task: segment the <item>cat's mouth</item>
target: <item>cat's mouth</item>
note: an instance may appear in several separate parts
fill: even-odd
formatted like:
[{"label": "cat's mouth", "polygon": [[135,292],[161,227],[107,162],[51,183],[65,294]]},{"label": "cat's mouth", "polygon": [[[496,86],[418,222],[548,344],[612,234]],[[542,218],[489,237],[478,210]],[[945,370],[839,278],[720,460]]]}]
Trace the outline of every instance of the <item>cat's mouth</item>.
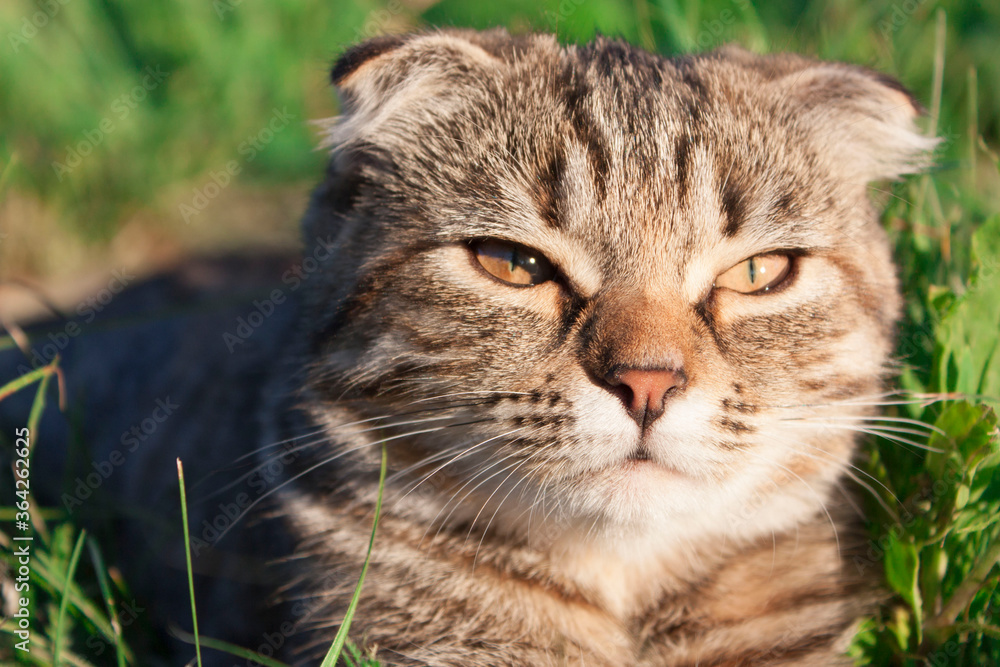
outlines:
[{"label": "cat's mouth", "polygon": [[639,444],[627,457],[626,461],[633,462],[645,462],[652,461],[652,457],[647,447],[643,444]]},{"label": "cat's mouth", "polygon": [[621,470],[633,472],[642,471],[666,473],[672,476],[689,477],[672,466],[663,462],[654,456],[645,443],[640,443],[625,457],[617,467]]}]

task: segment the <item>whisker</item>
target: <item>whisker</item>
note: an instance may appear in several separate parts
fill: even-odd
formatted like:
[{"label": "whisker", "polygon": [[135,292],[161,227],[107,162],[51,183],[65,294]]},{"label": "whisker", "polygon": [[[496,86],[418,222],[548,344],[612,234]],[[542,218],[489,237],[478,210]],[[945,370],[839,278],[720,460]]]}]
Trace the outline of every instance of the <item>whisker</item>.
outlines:
[{"label": "whisker", "polygon": [[[230,467],[246,459],[261,453],[266,450],[270,449],[308,437],[320,434],[326,430],[323,426],[315,430],[299,435],[287,438],[258,448],[250,451],[234,459],[230,465]],[[221,468],[223,470],[228,468]]]},{"label": "whisker", "polygon": [[[498,504],[496,509],[493,513],[483,531],[475,552],[473,562],[472,568],[474,571],[478,560],[478,556],[490,526],[502,507],[504,503],[518,486],[528,478],[522,476],[505,495]],[[474,519],[470,527],[470,535],[472,529],[482,512],[486,507],[493,496],[507,481],[514,474],[532,458],[528,456],[510,472],[498,486],[496,490],[487,499],[483,504],[481,509]],[[543,450],[539,449],[532,456]]]},{"label": "whisker", "polygon": [[[429,527],[435,523],[442,512],[450,505],[454,502],[459,493],[488,471],[518,455],[520,452],[515,450],[486,466],[474,475],[455,491],[431,522]],[[478,483],[462,496],[441,522],[434,536],[437,537],[452,515],[465,500],[481,486],[497,475],[502,473],[515,464],[511,464],[506,467],[487,477]]]},{"label": "whisker", "polygon": [[419,399],[411,402],[407,405],[412,405],[456,396],[473,395],[484,395],[492,396],[496,395],[509,396],[531,396],[531,392],[516,392],[492,390],[479,390],[477,391],[471,391],[457,392]]},{"label": "whisker", "polygon": [[426,429],[392,436],[356,447],[341,451],[314,464],[294,475],[274,488],[266,492],[251,502],[235,520],[220,533],[216,541],[220,540],[254,507],[269,496],[305,475],[350,453],[369,447],[381,445],[388,442],[427,433],[437,432],[445,427],[436,427],[431,429]]},{"label": "whisker", "polygon": [[[845,430],[876,436],[891,441],[903,444],[907,444],[918,449],[936,453],[944,453],[944,450],[925,445],[901,436],[895,435],[890,431],[890,427],[879,428],[873,427],[856,426],[844,424],[836,424],[817,422],[825,427],[829,428]],[[804,426],[814,426],[814,424],[803,423],[790,420],[790,424]]]},{"label": "whisker", "polygon": [[[955,400],[968,400],[986,398],[978,395],[971,395],[957,392],[943,393],[914,393],[901,390],[894,390],[866,396],[853,397],[839,401],[835,401],[824,403],[806,403],[782,405],[769,405],[764,407],[776,409],[793,409],[852,406],[865,407],[875,407],[905,405],[920,405],[924,407],[940,402]],[[893,396],[905,396],[910,397],[899,400],[886,401],[878,400]]]},{"label": "whisker", "polygon": [[[473,569],[474,569],[478,558],[478,554],[491,524],[496,517],[505,502],[521,483],[529,479],[525,476],[522,476],[500,501],[483,531],[481,538],[477,547],[473,562]],[[527,463],[533,458],[556,444],[556,441],[552,441],[539,448],[526,457],[520,465],[514,468],[511,472],[501,483],[497,488],[499,490],[507,480],[522,466]],[[485,501],[480,512],[486,507],[493,494]],[[473,527],[479,515],[478,514],[472,523]]]},{"label": "whisker", "polygon": [[[493,496],[499,491],[502,486],[528,459],[524,458],[515,461],[484,480],[469,492],[473,492],[483,484],[491,479],[504,472],[510,469],[510,472],[495,488],[486,499],[474,518],[470,524],[469,530],[466,536],[466,542],[471,537],[475,524]],[[516,457],[519,452],[514,452],[504,460]]]},{"label": "whisker", "polygon": [[936,426],[919,420],[901,417],[883,416],[858,417],[854,416],[833,416],[823,417],[818,416],[814,417],[784,418],[780,421],[810,421],[808,422],[841,421],[882,422],[906,424],[925,429],[925,431],[899,431],[906,432],[916,435],[925,435],[929,432],[933,432],[948,438],[948,434],[943,430]]},{"label": "whisker", "polygon": [[525,429],[527,427],[520,427],[509,431],[489,438],[472,446],[467,448],[451,459],[438,467],[426,475],[413,486],[401,497],[396,502],[393,506],[394,509],[404,499],[417,488],[432,476],[454,462],[476,449],[485,445],[493,441]]},{"label": "whisker", "polygon": [[[321,427],[311,432],[272,443],[246,453],[234,459],[233,463],[237,463],[262,452],[294,441],[298,439],[325,432],[332,432],[358,425],[396,417],[404,417],[439,409],[453,409],[457,407],[474,407],[478,403],[450,405],[443,408],[432,407],[403,413],[394,413],[347,422],[331,427]],[[403,425],[412,422],[399,422],[386,426],[389,427]]]},{"label": "whisker", "polygon": [[[895,494],[885,484],[869,473],[850,463],[846,463],[842,469],[843,473],[847,475],[855,482],[870,492],[887,513],[898,521],[898,515],[872,486],[857,476],[853,470],[869,478],[888,493],[897,504],[902,506],[901,502]],[[829,455],[825,458],[808,452],[796,451],[800,454],[826,463],[838,463],[837,459],[824,450],[804,442],[797,442],[798,445],[804,445],[822,454]]]},{"label": "whisker", "polygon": [[[202,502],[217,496],[241,483],[257,472],[271,463],[274,459],[297,453],[310,447],[330,441],[325,433],[324,436],[317,439],[271,455],[235,480],[203,497],[195,502]],[[380,425],[358,431],[357,435],[401,426],[455,418],[449,415],[418,420],[411,420]],[[342,427],[368,422],[372,420],[360,420],[360,421],[342,425],[325,432],[330,434]],[[445,425],[441,428],[473,424],[489,420],[477,420],[453,425]],[[324,432],[321,428],[319,432]]]},{"label": "whisker", "polygon": [[778,467],[800,480],[805,486],[817,499],[833,530],[837,546],[838,554],[842,554],[839,536],[839,532],[833,519],[822,498],[812,487],[812,486],[796,473],[787,467],[760,454],[751,450],[747,449],[746,453],[761,459],[770,464]]},{"label": "whisker", "polygon": [[[204,503],[223,494],[244,482],[252,476],[283,456],[300,452],[306,449],[329,442],[325,434],[308,442],[301,443],[290,449],[270,455],[264,460],[251,468],[246,472],[228,483],[192,501],[195,504]],[[225,469],[220,469],[207,474],[198,484],[208,481],[211,477]]]},{"label": "whisker", "polygon": [[410,474],[422,467],[449,457],[466,448],[466,445],[464,444],[453,445],[442,450],[437,451],[422,458],[414,463],[387,476],[386,481],[387,484],[392,484],[406,477]]}]

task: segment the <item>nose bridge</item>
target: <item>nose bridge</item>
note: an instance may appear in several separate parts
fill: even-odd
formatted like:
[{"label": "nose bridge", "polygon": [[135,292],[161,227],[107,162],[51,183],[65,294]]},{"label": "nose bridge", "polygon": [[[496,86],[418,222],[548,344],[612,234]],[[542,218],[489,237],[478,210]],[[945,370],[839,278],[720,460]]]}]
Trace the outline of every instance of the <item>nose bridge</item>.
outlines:
[{"label": "nose bridge", "polygon": [[592,372],[600,378],[620,368],[639,368],[679,370],[690,363],[691,351],[690,346],[691,327],[687,320],[687,313],[680,299],[654,298],[640,292],[613,291],[598,297],[585,333],[586,358],[590,361]]}]

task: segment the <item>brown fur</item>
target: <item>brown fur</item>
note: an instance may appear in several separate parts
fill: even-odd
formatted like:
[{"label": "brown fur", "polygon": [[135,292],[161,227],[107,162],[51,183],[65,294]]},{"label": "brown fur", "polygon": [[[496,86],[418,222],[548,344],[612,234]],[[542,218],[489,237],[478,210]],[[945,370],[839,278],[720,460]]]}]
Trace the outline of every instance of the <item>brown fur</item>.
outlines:
[{"label": "brown fur", "polygon": [[[118,295],[97,324],[72,342],[63,359],[67,390],[95,464],[108,460],[161,398],[179,405],[100,487],[114,506],[158,521],[124,520],[113,528],[126,572],[154,625],[189,622],[182,542],[158,525],[178,526],[174,458],[182,457],[192,479],[190,507],[201,631],[309,665],[325,652],[346,611],[369,543],[383,445],[389,458],[383,513],[351,637],[389,666],[553,666],[838,665],[856,620],[876,597],[876,588],[850,560],[862,537],[848,497],[837,491],[885,380],[900,302],[889,246],[867,194],[869,182],[917,171],[936,142],[915,131],[916,103],[895,81],[861,68],[786,55],[758,56],[736,48],[669,60],[609,39],[562,47],[553,36],[444,31],[377,39],[346,52],[331,74],[343,102],[342,117],[323,123],[331,162],[303,223],[306,255],[293,272],[278,269],[282,288],[258,291],[263,266],[179,272]],[[474,248],[487,238],[527,247],[552,264],[555,278],[531,287],[504,285],[477,263]],[[791,271],[768,292],[745,294],[714,284],[718,276],[761,254],[788,254]],[[77,429],[49,409],[40,428],[32,488],[62,475],[55,464]],[[0,401],[0,432],[30,409],[30,391]],[[207,294],[220,273],[246,291],[240,298]],[[57,494],[48,503],[91,514],[97,503]],[[191,306],[173,319],[151,313],[157,302]],[[22,360],[0,352],[0,384]],[[274,519],[231,521],[237,506]],[[662,405],[641,401],[665,377]],[[190,646],[173,644],[174,665],[189,660]],[[253,314],[260,326],[232,338]],[[207,653],[214,665],[232,665],[229,656]]]},{"label": "brown fur", "polygon": [[[860,68],[785,55],[760,57],[736,48],[670,61],[608,39],[562,48],[552,36],[446,31],[391,38],[360,46],[343,57],[334,74],[344,114],[327,126],[332,165],[304,223],[307,251],[321,238],[339,248],[310,285],[304,321],[309,324],[300,430],[324,432],[291,467],[280,508],[301,544],[301,593],[324,604],[301,656],[323,651],[342,617],[369,538],[381,445],[387,446],[390,471],[383,518],[352,634],[389,665],[838,665],[854,620],[871,600],[871,588],[844,563],[859,536],[833,489],[853,454],[855,434],[823,418],[863,420],[872,410],[854,399],[880,391],[900,301],[888,246],[866,194],[866,183],[918,170],[935,142],[918,135],[912,122],[919,109],[896,82]],[[476,267],[468,242],[492,237],[533,247],[556,265],[558,279],[527,289],[502,285]],[[624,368],[664,368],[684,378],[653,425],[639,429],[606,377]],[[772,292],[752,296],[713,287],[714,277],[750,256],[775,251],[793,256],[792,275]],[[316,584],[331,571],[348,574],[335,586]]]}]

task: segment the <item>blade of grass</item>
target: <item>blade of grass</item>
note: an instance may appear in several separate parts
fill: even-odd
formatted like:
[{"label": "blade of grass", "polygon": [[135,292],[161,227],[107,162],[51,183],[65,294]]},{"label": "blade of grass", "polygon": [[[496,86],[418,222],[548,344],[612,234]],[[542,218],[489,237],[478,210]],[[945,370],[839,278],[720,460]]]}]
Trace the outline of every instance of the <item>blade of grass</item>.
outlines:
[{"label": "blade of grass", "polygon": [[[35,434],[38,432],[37,427],[46,402],[45,393],[52,376],[55,371],[54,366],[52,371],[45,374],[41,377],[29,414],[27,425],[30,434]],[[33,445],[35,438],[33,438],[29,441],[29,445]],[[58,362],[58,357],[53,363]]]},{"label": "blade of grass", "polygon": [[[28,433],[33,435],[29,440],[29,457],[31,456],[38,431],[38,424],[46,402],[46,393],[50,380],[54,374],[59,377],[60,399],[60,405],[65,409],[64,384],[59,366],[59,355],[57,354],[53,360],[40,370],[47,370],[41,377],[29,413],[27,425]],[[38,512],[39,505],[32,500],[29,504],[29,509],[32,525],[46,543],[49,539],[49,532],[43,517]]]},{"label": "blade of grass", "polygon": [[969,165],[967,170],[968,180],[967,188],[971,192],[976,191],[977,179],[977,138],[979,133],[978,128],[978,77],[976,67],[970,65],[967,76],[968,97],[967,116],[967,130],[969,143],[968,148],[968,155]]},{"label": "blade of grass", "polygon": [[117,618],[117,614],[114,600],[109,583],[105,565],[96,542],[91,537],[88,541],[88,548],[97,576],[101,592],[108,610],[108,617],[114,633],[114,642],[118,667],[125,667],[126,663],[124,640],[121,634],[121,628]]},{"label": "blade of grass", "polygon": [[[29,664],[41,667],[53,667],[54,665],[51,642],[43,635],[33,635],[31,639],[31,649],[29,653],[18,652],[18,658],[21,662],[15,663],[3,662],[4,667],[14,664]],[[93,663],[71,652],[65,652],[62,658],[63,664],[73,667],[95,667]],[[0,633],[12,633],[17,629],[15,624],[8,628],[0,622]]]},{"label": "blade of grass", "polygon": [[370,561],[376,532],[379,521],[383,495],[387,465],[387,457],[386,448],[383,443],[378,493],[372,530],[367,553],[362,568],[359,579],[344,619],[332,644],[320,667],[335,667],[345,644],[351,623],[359,601],[362,587]]},{"label": "blade of grass", "polygon": [[197,665],[201,667],[202,663],[198,633],[198,626],[194,591],[193,572],[191,557],[190,540],[186,499],[186,495],[182,462],[178,457],[177,462],[177,469],[179,484],[185,548],[186,564],[187,568],[192,617],[197,661]]},{"label": "blade of grass", "polygon": [[943,85],[945,50],[945,44],[947,32],[947,14],[943,8],[937,8],[935,15],[935,43],[933,67],[933,76],[931,89],[932,99],[930,109],[930,123],[928,135],[936,137],[940,120]]},{"label": "blade of grass", "polygon": [[[37,551],[32,566],[31,577],[41,590],[47,591],[54,599],[67,584],[61,571],[57,567],[58,560],[54,559],[52,554],[44,551]],[[78,585],[74,581],[69,581],[68,598],[72,609],[76,609],[82,616],[90,620],[98,630],[110,640],[114,637],[114,632],[109,621],[104,618],[99,607],[86,597]]]},{"label": "blade of grass", "polygon": [[196,645],[200,645],[246,659],[250,663],[259,664],[265,667],[290,667],[286,663],[264,656],[249,649],[221,640],[205,636],[197,637],[176,627],[171,627],[171,633],[179,639]]},{"label": "blade of grass", "polygon": [[65,581],[62,593],[59,611],[53,641],[53,666],[58,667],[60,663],[59,658],[60,651],[63,641],[62,637],[66,613],[68,608],[70,589],[81,553],[86,534],[86,530],[82,530],[74,547],[67,570]]},{"label": "blade of grass", "polygon": [[0,196],[2,196],[4,192],[11,173],[18,161],[17,154],[13,153],[9,158],[0,173]]},{"label": "blade of grass", "polygon": [[53,368],[54,360],[53,363],[40,367],[22,375],[7,383],[0,387],[0,402],[12,394],[54,372]]}]

